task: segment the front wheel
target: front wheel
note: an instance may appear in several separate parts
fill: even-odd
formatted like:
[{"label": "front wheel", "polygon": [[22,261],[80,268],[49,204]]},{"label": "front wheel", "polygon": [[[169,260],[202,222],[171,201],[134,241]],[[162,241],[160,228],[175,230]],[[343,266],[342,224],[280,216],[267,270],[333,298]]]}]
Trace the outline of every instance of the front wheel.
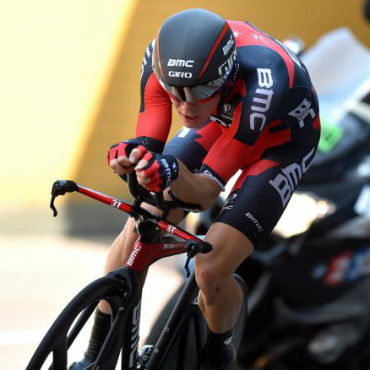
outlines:
[{"label": "front wheel", "polygon": [[[111,304],[113,322],[111,330],[112,332],[116,321],[118,325],[120,320],[116,320],[119,309],[122,306],[127,288],[125,282],[115,278],[109,277],[103,277],[92,282],[79,293],[72,300],[59,315],[44,337],[27,366],[26,370],[39,370],[48,360],[49,355],[51,355],[51,364],[50,368],[54,370],[66,370],[68,359],[68,350],[94,311],[98,303],[102,299],[106,300]],[[106,369],[114,369],[119,353],[120,348],[113,348],[114,355],[110,358],[110,367],[103,367]],[[114,347],[120,347],[119,344]],[[116,328],[115,332],[119,331]]]}]

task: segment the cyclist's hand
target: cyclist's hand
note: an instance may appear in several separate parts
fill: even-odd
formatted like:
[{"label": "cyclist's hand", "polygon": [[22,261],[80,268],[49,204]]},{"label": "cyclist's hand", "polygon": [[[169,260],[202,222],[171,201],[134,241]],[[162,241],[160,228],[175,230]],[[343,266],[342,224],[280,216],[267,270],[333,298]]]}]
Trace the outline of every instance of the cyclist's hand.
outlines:
[{"label": "cyclist's hand", "polygon": [[146,152],[135,168],[139,184],[151,191],[156,192],[162,191],[170,185],[172,181],[177,178],[179,171],[179,166],[175,157],[171,155],[163,155],[155,153]]},{"label": "cyclist's hand", "polygon": [[122,175],[129,173],[133,171],[135,166],[147,151],[145,147],[142,144],[140,140],[134,139],[129,139],[117,144],[113,145],[108,152],[107,159],[108,164],[111,168],[113,172]]}]

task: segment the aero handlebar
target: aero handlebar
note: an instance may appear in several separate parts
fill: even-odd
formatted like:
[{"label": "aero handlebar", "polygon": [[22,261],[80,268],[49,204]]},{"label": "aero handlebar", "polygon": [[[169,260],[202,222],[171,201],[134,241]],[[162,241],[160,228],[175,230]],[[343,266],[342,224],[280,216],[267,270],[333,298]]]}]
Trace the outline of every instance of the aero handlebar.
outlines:
[{"label": "aero handlebar", "polygon": [[164,201],[162,192],[160,195],[151,193],[137,184],[130,182],[135,176],[129,176],[129,182],[130,190],[135,196],[135,202],[131,205],[123,201],[102,193],[78,184],[70,180],[58,180],[54,182],[51,193],[51,199],[50,206],[53,211],[54,218],[58,214],[54,204],[55,198],[66,193],[77,192],[111,206],[119,210],[128,214],[138,220],[148,221],[155,225],[158,229],[176,236],[186,241],[186,247],[188,258],[185,268],[187,268],[190,258],[194,257],[197,253],[207,253],[212,250],[212,246],[208,243],[177,226],[165,220],[164,216],[160,217],[144,209],[140,205],[143,201],[153,204],[160,208],[164,207],[164,213],[168,212],[169,207],[174,207],[174,202],[170,202]]}]

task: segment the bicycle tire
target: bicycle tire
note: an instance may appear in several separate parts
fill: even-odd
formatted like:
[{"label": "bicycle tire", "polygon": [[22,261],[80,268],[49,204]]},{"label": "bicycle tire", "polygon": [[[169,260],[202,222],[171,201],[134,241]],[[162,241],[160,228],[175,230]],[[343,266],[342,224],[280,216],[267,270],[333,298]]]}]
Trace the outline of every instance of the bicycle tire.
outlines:
[{"label": "bicycle tire", "polygon": [[[50,368],[54,370],[66,370],[68,358],[68,350],[84,326],[100,300],[103,299],[109,302],[112,309],[112,318],[115,319],[120,306],[123,304],[127,286],[124,281],[110,277],[103,277],[92,282],[79,292],[62,311],[49,329],[37,348],[25,370],[39,370],[44,364],[50,354],[52,354],[53,358]],[[114,352],[118,352],[115,356],[118,358],[120,348]]]}]

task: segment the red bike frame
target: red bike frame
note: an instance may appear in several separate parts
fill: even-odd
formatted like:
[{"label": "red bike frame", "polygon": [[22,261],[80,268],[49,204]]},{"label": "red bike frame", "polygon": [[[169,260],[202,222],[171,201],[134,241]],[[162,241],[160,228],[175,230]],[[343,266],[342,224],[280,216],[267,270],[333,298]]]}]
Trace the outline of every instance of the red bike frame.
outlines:
[{"label": "red bike frame", "polygon": [[[164,216],[160,217],[140,207],[141,203],[146,202],[156,205],[163,209],[163,214],[168,214],[169,207],[174,207],[170,202],[165,202],[161,194],[150,194],[144,189],[137,186],[129,189],[135,198],[135,203],[131,205],[123,201],[77,184],[73,181],[59,180],[54,183],[52,191],[52,197],[50,205],[56,217],[57,211],[54,205],[55,198],[68,192],[77,192],[111,206],[135,218],[138,238],[125,265],[107,275],[107,279],[114,278],[125,284],[126,292],[123,296],[124,301],[123,306],[116,310],[117,314],[110,332],[121,333],[117,338],[112,339],[108,336],[101,355],[96,359],[97,363],[103,363],[112,369],[121,348],[127,349],[122,354],[122,368],[130,370],[135,369],[138,344],[138,329],[140,314],[141,293],[145,278],[145,270],[158,259],[186,252],[188,257],[185,267],[190,277],[188,265],[190,259],[197,253],[207,253],[212,249],[211,245],[173,224],[165,220]],[[197,290],[194,271],[191,278],[187,281],[177,304],[166,324],[166,328],[162,333],[151,354],[147,359],[145,369],[156,369],[160,366],[173,342],[192,317],[197,321],[195,326],[199,332],[196,337],[201,338],[200,332],[204,326],[201,322],[199,310],[193,303]],[[46,352],[34,356],[35,364],[45,357]],[[161,234],[160,231],[179,237],[182,241]],[[49,336],[54,336],[57,329],[54,328]],[[33,361],[28,369],[34,369]],[[197,343],[196,348],[201,348],[201,344]],[[64,324],[64,317],[60,321]],[[85,289],[80,294],[84,295]],[[43,341],[40,346],[44,346]]]},{"label": "red bike frame", "polygon": [[[146,217],[159,229],[185,240],[191,240],[197,242],[202,242],[202,240],[189,233],[177,226],[167,221],[158,218],[157,216],[134,205],[131,205],[123,201],[96,191],[92,189],[76,184],[77,188],[76,191],[89,197],[111,206],[119,210],[129,214],[135,216],[145,213]],[[187,252],[186,246],[186,242],[173,242],[152,244],[142,242],[139,239],[135,244],[131,253],[125,265],[130,269],[137,271],[143,271],[156,261],[162,258],[182,253]]]}]

